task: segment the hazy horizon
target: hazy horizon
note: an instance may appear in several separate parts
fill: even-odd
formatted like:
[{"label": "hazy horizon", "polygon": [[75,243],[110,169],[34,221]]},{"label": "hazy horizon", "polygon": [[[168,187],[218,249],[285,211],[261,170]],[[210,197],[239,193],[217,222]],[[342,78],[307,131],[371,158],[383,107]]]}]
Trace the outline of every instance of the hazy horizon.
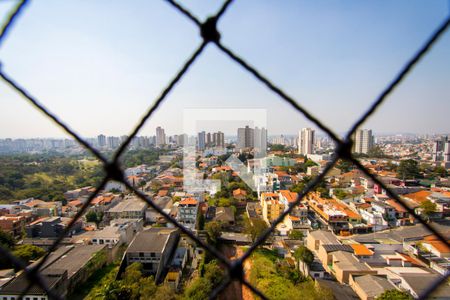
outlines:
[{"label": "hazy horizon", "polygon": [[[100,133],[110,136],[128,135],[141,117],[191,54],[201,42],[197,28],[164,1],[107,2],[87,1],[49,1],[44,2],[32,1],[26,8],[0,47],[0,60],[4,71],[82,136],[95,137]],[[336,132],[346,132],[350,126],[369,106],[448,14],[449,4],[446,0],[429,2],[404,0],[392,2],[376,1],[363,2],[355,1],[288,1],[281,6],[274,1],[254,1],[235,1],[218,25],[223,43],[255,67]],[[182,110],[190,108],[255,108],[267,110],[268,135],[295,134],[303,127],[317,128],[213,46],[209,45],[138,135],[154,135],[156,126],[162,125],[168,135],[182,133]],[[375,134],[386,132],[413,132],[421,134],[449,131],[450,89],[450,34],[446,33],[363,127],[372,129]],[[61,130],[0,80],[0,138],[67,137]],[[184,5],[202,20],[219,8],[223,1],[181,1]],[[0,2],[0,16],[3,20],[14,1]]]}]

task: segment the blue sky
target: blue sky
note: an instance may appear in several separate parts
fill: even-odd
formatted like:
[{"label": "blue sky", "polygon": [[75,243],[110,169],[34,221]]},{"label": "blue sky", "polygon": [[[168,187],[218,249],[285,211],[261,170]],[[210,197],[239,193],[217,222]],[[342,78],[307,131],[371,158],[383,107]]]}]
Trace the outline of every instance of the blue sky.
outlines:
[{"label": "blue sky", "polygon": [[[197,28],[164,1],[63,0],[34,0],[26,9],[0,48],[0,60],[5,71],[83,136],[120,135],[128,133],[183,63],[201,42]],[[449,13],[449,1],[383,1],[352,1],[346,0],[288,1],[236,0],[219,23],[223,43],[241,56],[337,132],[344,132],[367,107]],[[293,134],[310,123],[213,46],[209,46],[139,134],[152,135],[156,126],[162,125],[169,135],[182,132],[182,116],[184,108],[267,108],[269,134]],[[364,126],[378,132],[450,133],[450,33],[447,32],[381,108]],[[65,134],[0,81],[0,137],[59,137]],[[222,1],[180,1],[202,20],[217,11]],[[14,1],[0,1],[0,13],[3,18]]]}]

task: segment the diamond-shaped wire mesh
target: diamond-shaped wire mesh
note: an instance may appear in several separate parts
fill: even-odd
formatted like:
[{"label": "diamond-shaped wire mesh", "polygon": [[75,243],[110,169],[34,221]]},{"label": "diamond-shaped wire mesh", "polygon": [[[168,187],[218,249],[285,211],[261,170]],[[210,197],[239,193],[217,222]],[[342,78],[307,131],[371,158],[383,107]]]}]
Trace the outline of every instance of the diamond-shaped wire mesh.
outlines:
[{"label": "diamond-shaped wire mesh", "polygon": [[[8,259],[15,267],[24,271],[29,281],[28,287],[23,291],[21,297],[25,295],[33,285],[39,285],[53,300],[61,297],[53,292],[38,271],[47,260],[51,252],[56,249],[63,239],[71,230],[75,223],[83,214],[89,206],[91,202],[104,187],[109,180],[115,180],[123,183],[140,198],[222,263],[228,271],[226,278],[213,290],[209,298],[214,300],[233,280],[238,280],[260,298],[268,299],[263,293],[247,282],[243,275],[243,263],[253,252],[260,245],[266,240],[276,227],[308,193],[315,188],[339,159],[347,160],[352,163],[374,182],[382,187],[390,197],[396,201],[442,242],[449,246],[447,239],[418,215],[402,199],[362,165],[351,153],[352,142],[351,138],[354,133],[377,109],[423,57],[448,28],[450,24],[450,16],[447,16],[443,22],[408,62],[375,100],[368,110],[355,122],[344,139],[337,136],[334,132],[268,79],[252,66],[220,42],[220,34],[216,27],[218,22],[233,1],[226,0],[217,14],[202,22],[191,13],[174,0],[165,0],[177,11],[191,20],[198,28],[203,41],[180,69],[114,155],[109,162],[101,153],[84,140],[74,131],[3,71],[0,63],[0,76],[2,80],[38,110],[42,112],[95,156],[103,164],[106,175],[68,225],[63,232],[54,242],[41,261],[32,268],[28,268],[17,258],[4,248],[0,246],[0,254]],[[171,216],[166,213],[147,196],[125,180],[124,174],[119,165],[119,159],[135,136],[165,99],[169,93],[188,70],[193,63],[202,53],[208,44],[213,44],[229,58],[251,74],[260,82],[312,122],[331,137],[337,145],[333,160],[327,164],[323,171],[300,192],[296,201],[292,203],[252,245],[241,257],[233,261],[229,260],[216,249],[200,239]],[[14,8],[0,31],[0,47],[4,41],[7,34],[29,0],[21,0]],[[443,283],[447,280],[450,274],[446,273],[427,288],[419,299],[425,299]]]}]

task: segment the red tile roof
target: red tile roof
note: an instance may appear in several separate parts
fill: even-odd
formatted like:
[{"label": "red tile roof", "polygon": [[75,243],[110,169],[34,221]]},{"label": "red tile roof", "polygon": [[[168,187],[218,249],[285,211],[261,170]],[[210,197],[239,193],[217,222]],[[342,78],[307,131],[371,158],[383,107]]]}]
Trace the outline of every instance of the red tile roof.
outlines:
[{"label": "red tile roof", "polygon": [[196,199],[192,198],[186,198],[182,200],[179,203],[183,205],[195,205],[199,202]]},{"label": "red tile roof", "polygon": [[291,202],[295,202],[297,200],[298,194],[299,193],[292,192],[288,190],[281,190],[279,191],[282,196],[286,198],[289,203]]}]

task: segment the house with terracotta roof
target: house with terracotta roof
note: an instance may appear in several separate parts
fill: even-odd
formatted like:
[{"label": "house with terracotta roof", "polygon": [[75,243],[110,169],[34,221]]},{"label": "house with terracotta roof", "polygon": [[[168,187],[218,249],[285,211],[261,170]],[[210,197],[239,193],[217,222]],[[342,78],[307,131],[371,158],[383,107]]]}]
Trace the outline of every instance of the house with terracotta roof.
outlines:
[{"label": "house with terracotta roof", "polygon": [[121,195],[117,195],[112,193],[104,193],[100,195],[99,195],[95,198],[92,200],[90,210],[92,210],[96,212],[104,212],[110,208],[114,207],[114,206],[124,199]]},{"label": "house with terracotta roof", "polygon": [[62,202],[58,201],[51,202],[47,202],[42,200],[36,199],[29,199],[23,204],[28,207],[32,210],[33,215],[40,216],[60,216],[62,212]]},{"label": "house with terracotta roof", "polygon": [[[305,229],[310,228],[311,223],[308,218],[308,208],[302,203],[298,203],[293,209],[287,218],[285,218],[284,222],[287,227],[291,229]],[[278,193],[280,201],[284,206],[286,210],[292,202],[293,203],[298,199],[298,193],[292,192],[288,190],[279,190]]]},{"label": "house with terracotta roof", "polygon": [[348,216],[342,211],[336,208],[331,200],[332,199],[326,199],[321,197],[319,192],[310,192],[306,197],[308,207],[312,210],[336,232],[337,232],[343,229],[346,230],[348,229]]},{"label": "house with terracotta roof", "polygon": [[422,246],[430,252],[435,255],[441,258],[450,258],[450,248],[446,244],[441,241],[436,239],[437,240],[431,240],[422,242]]},{"label": "house with terracotta roof", "polygon": [[[394,208],[395,212],[396,226],[398,226],[413,225],[415,221],[414,217],[410,215],[408,211],[400,204],[396,201],[392,199],[388,199],[385,203]],[[418,206],[414,203],[410,203],[412,202],[405,201],[408,206],[413,209],[417,207]]]},{"label": "house with terracotta roof", "polygon": [[236,200],[242,201],[246,200],[247,196],[247,191],[243,189],[239,188],[234,190],[233,191],[233,198],[238,199]]},{"label": "house with terracotta roof", "polygon": [[158,191],[157,195],[158,197],[162,197],[167,196],[169,191],[166,189],[162,189]]},{"label": "house with terracotta roof", "polygon": [[178,204],[177,220],[184,226],[192,230],[195,230],[199,205],[199,201],[191,197],[188,198],[182,199]]},{"label": "house with terracotta roof", "polygon": [[427,198],[433,193],[431,191],[423,190],[417,192],[403,195],[404,198],[414,201],[415,203],[419,205],[424,202],[430,199]]}]

